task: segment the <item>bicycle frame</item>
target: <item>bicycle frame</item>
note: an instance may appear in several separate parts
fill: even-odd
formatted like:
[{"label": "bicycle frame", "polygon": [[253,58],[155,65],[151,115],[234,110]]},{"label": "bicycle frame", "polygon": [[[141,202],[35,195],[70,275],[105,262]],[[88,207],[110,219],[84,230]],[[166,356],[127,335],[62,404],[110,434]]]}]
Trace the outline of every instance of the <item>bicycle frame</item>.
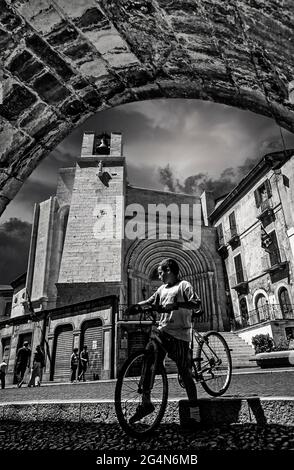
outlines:
[{"label": "bicycle frame", "polygon": [[[200,363],[200,371],[199,371],[195,365],[195,378],[197,382],[203,380],[203,373],[206,372],[210,371],[211,374],[213,374],[211,370],[213,366],[221,364],[221,360],[215,351],[203,337],[198,331],[193,328],[192,335],[192,354],[193,352],[193,340],[195,339],[199,346],[205,343],[207,347],[212,354],[215,359],[215,361],[212,365],[211,361],[211,357],[210,359],[204,350],[203,352],[208,362],[208,365],[207,365],[202,368],[202,366]],[[196,360],[197,362],[201,361],[201,359],[197,357],[192,359],[194,364],[195,364]]]}]

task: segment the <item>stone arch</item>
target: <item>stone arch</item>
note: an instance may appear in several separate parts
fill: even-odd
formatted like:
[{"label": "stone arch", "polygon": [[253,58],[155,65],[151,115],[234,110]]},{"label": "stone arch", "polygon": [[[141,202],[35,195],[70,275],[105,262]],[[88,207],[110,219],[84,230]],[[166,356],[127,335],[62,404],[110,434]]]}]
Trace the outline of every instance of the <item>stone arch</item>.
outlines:
[{"label": "stone arch", "polygon": [[156,0],[131,2],[103,0],[98,3],[94,0],[86,1],[46,0],[14,1],[3,0],[1,4],[0,25],[3,96],[3,103],[0,107],[1,121],[0,215],[41,160],[74,129],[99,110],[134,101],[156,98],[194,98],[214,101],[249,110],[273,118],[281,126],[293,132],[294,128],[293,83],[294,54],[293,11],[290,0],[279,2],[275,0],[244,2],[223,1],[199,2]]},{"label": "stone arch", "polygon": [[262,289],[258,289],[254,294],[253,302],[257,317],[257,321],[259,322],[268,319],[269,312],[268,309],[269,301],[268,294]]},{"label": "stone arch", "polygon": [[293,309],[291,299],[291,294],[288,288],[284,285],[280,285],[277,290],[277,299],[279,308],[281,312],[282,318],[286,318],[293,313]]},{"label": "stone arch", "polygon": [[[128,283],[129,303],[141,301],[142,299],[140,294],[143,288],[149,285],[150,279],[156,267],[163,258],[172,257],[179,263],[181,276],[191,282],[201,299],[204,312],[204,316],[200,321],[203,328],[223,328],[222,313],[218,307],[216,283],[216,268],[211,253],[204,243],[196,250],[185,251],[182,247],[183,240],[173,240],[135,240],[130,246],[125,257],[125,269],[128,273]],[[151,295],[150,289],[148,294]]]}]

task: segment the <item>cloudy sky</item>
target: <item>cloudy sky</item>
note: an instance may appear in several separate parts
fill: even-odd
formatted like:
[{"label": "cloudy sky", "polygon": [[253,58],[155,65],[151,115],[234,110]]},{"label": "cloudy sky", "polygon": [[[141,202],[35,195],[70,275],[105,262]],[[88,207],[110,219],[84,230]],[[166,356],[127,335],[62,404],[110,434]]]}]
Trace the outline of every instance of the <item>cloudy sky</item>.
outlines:
[{"label": "cloudy sky", "polygon": [[[30,225],[32,221],[34,203],[43,201],[55,193],[58,169],[75,165],[75,160],[79,156],[83,131],[119,131],[123,133],[124,153],[127,159],[129,182],[134,185],[148,188],[163,189],[159,176],[159,169],[169,164],[175,176],[182,182],[189,176],[204,173],[210,178],[217,181],[224,170],[231,168],[239,168],[248,159],[259,160],[265,153],[283,148],[280,130],[273,120],[245,111],[213,103],[195,100],[155,100],[124,105],[114,109],[101,112],[89,119],[62,142],[35,170],[0,218],[0,284],[6,284],[26,270]],[[294,136],[283,129],[284,140],[287,147],[294,148]],[[18,219],[11,222],[11,218]]]},{"label": "cloudy sky", "polygon": [[[0,219],[0,224],[15,216],[23,221],[32,222],[34,202],[39,202],[46,199],[55,192],[58,168],[72,166],[79,155],[83,131],[119,131],[123,133],[124,151],[128,165],[128,178],[130,183],[139,186],[158,189],[162,188],[159,178],[159,167],[170,165],[179,179],[183,180],[188,176],[200,173],[206,173],[216,180],[225,168],[239,166],[248,158],[261,158],[265,152],[282,147],[279,128],[273,120],[245,111],[209,102],[194,100],[175,100],[156,100],[129,104],[99,113],[88,120],[63,141],[39,166],[25,183],[16,197],[9,205]],[[294,136],[283,130],[284,137],[288,146],[294,146]]]}]

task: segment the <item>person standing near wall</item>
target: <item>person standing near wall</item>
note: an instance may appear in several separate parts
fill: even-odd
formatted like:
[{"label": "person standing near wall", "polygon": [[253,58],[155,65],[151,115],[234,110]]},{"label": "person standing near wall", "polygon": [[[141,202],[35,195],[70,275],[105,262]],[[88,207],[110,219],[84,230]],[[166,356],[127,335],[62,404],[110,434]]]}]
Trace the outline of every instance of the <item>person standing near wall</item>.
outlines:
[{"label": "person standing near wall", "polygon": [[0,377],[1,385],[1,389],[4,389],[5,387],[5,379],[7,367],[7,363],[4,361],[2,361],[0,365]]},{"label": "person standing near wall", "polygon": [[34,386],[40,386],[42,378],[42,376],[43,368],[45,364],[44,355],[41,349],[40,345],[37,345],[33,360],[33,364],[30,379],[28,385],[28,387]]},{"label": "person standing near wall", "polygon": [[16,365],[17,387],[20,388],[23,383],[24,379],[24,375],[26,371],[27,367],[28,369],[30,365],[31,349],[30,350],[29,345],[28,341],[24,341],[23,345],[24,346],[17,351]]},{"label": "person standing near wall", "polygon": [[78,348],[74,348],[71,357],[70,361],[70,365],[72,373],[71,374],[71,380],[72,384],[75,380],[76,382],[77,375],[77,371],[79,363],[79,361]]},{"label": "person standing near wall", "polygon": [[80,354],[80,372],[78,378],[79,382],[81,380],[86,381],[85,376],[86,370],[87,372],[87,368],[89,361],[89,355],[87,349],[87,347],[86,344],[83,348],[83,349]]}]

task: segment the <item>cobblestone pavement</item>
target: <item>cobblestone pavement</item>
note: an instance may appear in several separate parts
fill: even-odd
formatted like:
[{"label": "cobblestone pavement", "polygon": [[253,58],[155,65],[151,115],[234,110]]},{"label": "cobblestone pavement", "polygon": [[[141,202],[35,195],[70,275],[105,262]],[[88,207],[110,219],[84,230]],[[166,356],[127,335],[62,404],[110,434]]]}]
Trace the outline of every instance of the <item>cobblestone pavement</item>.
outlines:
[{"label": "cobblestone pavement", "polygon": [[294,450],[294,427],[290,426],[272,425],[259,426],[254,424],[242,424],[200,430],[196,432],[185,432],[177,425],[172,423],[160,425],[159,429],[155,431],[153,436],[142,441],[129,437],[123,433],[119,426],[115,424],[71,423],[33,423],[5,422],[1,424],[0,438],[0,450],[84,450],[102,452],[117,451],[124,452],[129,451],[144,452],[160,451],[165,453],[180,450],[184,452],[219,450],[268,450],[283,451]]},{"label": "cobblestone pavement", "polygon": [[[51,400],[62,400],[67,401],[74,400],[93,399],[97,400],[106,398],[111,400],[114,396],[115,381],[99,381],[97,382],[91,382],[72,384],[68,383],[52,385],[43,384],[40,388],[29,388],[24,384],[22,388],[9,387],[4,390],[0,390],[0,403],[28,401]],[[275,369],[268,371],[248,372],[250,373],[239,372],[233,374],[231,383],[229,388],[224,396],[285,396],[294,396],[294,368],[290,368],[282,371]],[[169,398],[186,398],[185,390],[179,386],[176,376],[170,376],[169,381]],[[197,387],[199,399],[209,396],[203,390],[199,383]]]}]

